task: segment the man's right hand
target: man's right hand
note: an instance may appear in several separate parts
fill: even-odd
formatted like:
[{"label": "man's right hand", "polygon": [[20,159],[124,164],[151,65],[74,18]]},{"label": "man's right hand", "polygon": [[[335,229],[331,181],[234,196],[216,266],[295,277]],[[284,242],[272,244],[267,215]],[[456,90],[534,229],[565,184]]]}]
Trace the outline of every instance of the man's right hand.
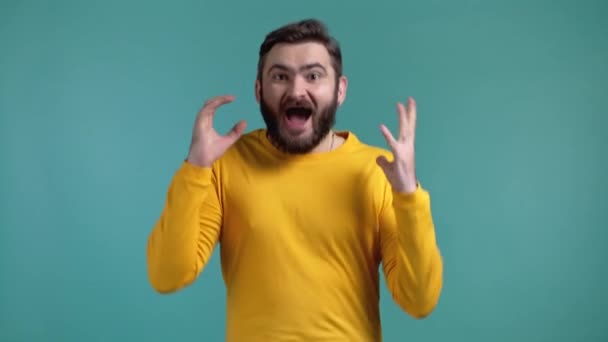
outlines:
[{"label": "man's right hand", "polygon": [[242,120],[236,123],[226,135],[221,135],[213,128],[213,118],[218,107],[233,101],[235,97],[228,95],[213,97],[206,102],[197,115],[193,128],[192,139],[187,161],[192,164],[203,167],[209,167],[219,158],[224,154],[226,150],[238,140],[245,130],[246,122]]}]

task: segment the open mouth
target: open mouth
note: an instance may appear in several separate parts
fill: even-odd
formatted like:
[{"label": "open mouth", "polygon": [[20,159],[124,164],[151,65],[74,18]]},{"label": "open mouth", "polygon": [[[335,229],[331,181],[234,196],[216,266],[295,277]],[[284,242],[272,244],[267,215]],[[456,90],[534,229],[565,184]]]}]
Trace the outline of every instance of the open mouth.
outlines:
[{"label": "open mouth", "polygon": [[308,122],[313,112],[311,108],[303,107],[288,107],[285,111],[285,121],[289,129],[295,131],[300,131],[306,128]]},{"label": "open mouth", "polygon": [[294,119],[295,120],[306,120],[312,115],[312,111],[310,108],[300,107],[289,107],[291,108],[287,108],[286,113],[287,119],[290,120]]}]

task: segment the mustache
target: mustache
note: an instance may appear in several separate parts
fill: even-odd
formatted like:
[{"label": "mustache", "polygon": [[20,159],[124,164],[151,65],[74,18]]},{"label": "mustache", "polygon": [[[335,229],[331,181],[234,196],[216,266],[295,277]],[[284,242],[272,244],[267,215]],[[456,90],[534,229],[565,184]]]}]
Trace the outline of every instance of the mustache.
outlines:
[{"label": "mustache", "polygon": [[315,103],[309,100],[305,99],[286,98],[281,104],[281,109],[286,110],[284,109],[295,108],[301,108],[305,109],[314,110],[316,107]]}]

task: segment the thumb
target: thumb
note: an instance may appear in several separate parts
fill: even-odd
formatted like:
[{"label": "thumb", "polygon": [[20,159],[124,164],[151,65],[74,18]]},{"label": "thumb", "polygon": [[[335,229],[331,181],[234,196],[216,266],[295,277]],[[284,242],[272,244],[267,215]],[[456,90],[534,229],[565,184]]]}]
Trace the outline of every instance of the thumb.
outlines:
[{"label": "thumb", "polygon": [[228,133],[227,136],[230,140],[235,141],[242,135],[247,125],[248,124],[244,121],[238,121],[240,122],[236,123]]},{"label": "thumb", "polygon": [[389,166],[390,166],[390,162],[388,160],[385,156],[381,156],[377,157],[376,161],[378,165],[379,166],[385,171],[387,171]]}]

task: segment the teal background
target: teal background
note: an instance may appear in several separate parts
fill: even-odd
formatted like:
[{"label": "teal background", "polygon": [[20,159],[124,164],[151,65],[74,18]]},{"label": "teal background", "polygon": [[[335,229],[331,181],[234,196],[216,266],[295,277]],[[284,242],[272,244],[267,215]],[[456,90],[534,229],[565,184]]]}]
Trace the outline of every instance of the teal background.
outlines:
[{"label": "teal background", "polygon": [[313,16],[325,20],[342,45],[350,85],[346,103],[339,113],[338,128],[354,130],[367,143],[385,146],[377,125],[384,122],[396,130],[395,102],[414,95],[418,103],[417,163],[421,182],[431,193],[439,243],[445,260],[445,286],[438,309],[427,320],[412,320],[397,308],[384,286],[381,301],[385,341],[607,341],[608,217],[607,109],[608,85],[608,2],[601,1],[399,1],[389,2],[319,1],[297,2],[275,1],[11,1],[3,0],[0,11],[0,341],[221,341],[224,336],[224,293],[217,253],[196,284],[170,297],[156,294],[146,280],[145,241],[161,210],[168,183],[187,151],[194,116],[206,98],[230,92],[237,100],[218,112],[218,129],[225,131],[238,119],[248,119],[250,129],[262,126],[253,90],[258,47],[267,31],[290,21]]}]

